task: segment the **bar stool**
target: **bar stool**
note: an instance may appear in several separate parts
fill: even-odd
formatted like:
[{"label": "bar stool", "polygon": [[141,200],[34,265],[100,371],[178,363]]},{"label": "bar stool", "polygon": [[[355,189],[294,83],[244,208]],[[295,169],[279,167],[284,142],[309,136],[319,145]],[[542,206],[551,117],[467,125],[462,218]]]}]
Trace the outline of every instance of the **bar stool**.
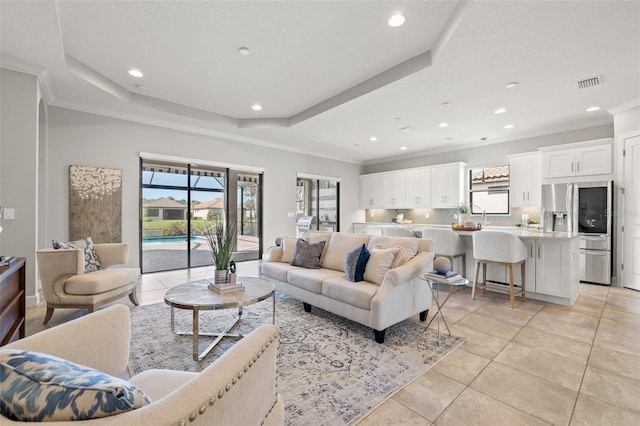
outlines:
[{"label": "bar stool", "polygon": [[449,229],[425,228],[422,232],[422,237],[434,240],[433,247],[436,257],[440,256],[447,257],[450,261],[453,268],[455,258],[461,257],[462,265],[462,276],[466,278],[466,252],[467,248],[463,239],[455,232]]},{"label": "bar stool", "polygon": [[[516,236],[507,232],[487,231],[483,230],[473,232],[472,236],[473,242],[473,254],[476,261],[475,273],[475,277],[472,289],[472,299],[475,299],[476,287],[483,289],[483,294],[487,290],[510,294],[511,309],[515,307],[515,296],[520,293],[522,302],[525,302],[525,262],[528,253],[525,244]],[[506,266],[509,271],[509,289],[503,288],[496,286],[487,286],[486,277],[486,271],[487,263],[493,263]],[[513,276],[513,267],[520,264],[521,274],[521,286],[515,286]],[[481,284],[478,281],[481,264],[483,267],[483,279]]]}]

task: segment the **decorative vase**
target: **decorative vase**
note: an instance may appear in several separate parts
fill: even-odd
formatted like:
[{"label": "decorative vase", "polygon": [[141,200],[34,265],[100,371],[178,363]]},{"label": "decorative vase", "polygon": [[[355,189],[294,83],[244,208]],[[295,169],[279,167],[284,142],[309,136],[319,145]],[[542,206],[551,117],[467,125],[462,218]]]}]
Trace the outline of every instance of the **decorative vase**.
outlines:
[{"label": "decorative vase", "polygon": [[222,284],[229,284],[230,282],[230,272],[228,269],[224,270],[220,270],[216,269],[214,272],[214,283],[219,285]]}]

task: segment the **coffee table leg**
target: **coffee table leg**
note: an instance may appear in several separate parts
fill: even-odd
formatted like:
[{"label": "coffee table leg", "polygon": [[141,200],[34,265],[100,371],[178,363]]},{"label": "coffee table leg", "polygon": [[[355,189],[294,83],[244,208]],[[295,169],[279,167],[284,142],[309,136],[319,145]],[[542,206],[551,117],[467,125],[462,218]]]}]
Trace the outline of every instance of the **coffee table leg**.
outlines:
[{"label": "coffee table leg", "polygon": [[193,312],[193,316],[192,320],[193,330],[192,334],[193,340],[193,358],[196,362],[202,360],[198,353],[199,347],[199,311],[198,307],[194,307]]},{"label": "coffee table leg", "polygon": [[275,325],[275,309],[276,305],[275,292],[273,292],[272,295],[273,302],[272,311],[272,324]]}]

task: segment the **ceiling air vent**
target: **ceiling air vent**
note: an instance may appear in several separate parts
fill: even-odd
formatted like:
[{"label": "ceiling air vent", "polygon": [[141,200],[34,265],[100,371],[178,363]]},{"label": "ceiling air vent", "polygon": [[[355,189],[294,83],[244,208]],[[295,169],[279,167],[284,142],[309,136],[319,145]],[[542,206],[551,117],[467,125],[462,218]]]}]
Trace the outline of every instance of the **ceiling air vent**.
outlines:
[{"label": "ceiling air vent", "polygon": [[602,78],[602,76],[596,76],[594,77],[578,81],[578,86],[580,89],[592,87],[601,84]]}]

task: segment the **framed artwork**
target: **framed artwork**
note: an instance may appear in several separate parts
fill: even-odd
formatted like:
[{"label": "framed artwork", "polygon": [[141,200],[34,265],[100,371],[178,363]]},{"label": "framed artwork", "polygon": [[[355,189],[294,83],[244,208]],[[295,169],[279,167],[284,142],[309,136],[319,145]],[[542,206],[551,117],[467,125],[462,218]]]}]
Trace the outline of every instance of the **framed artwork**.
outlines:
[{"label": "framed artwork", "polygon": [[122,170],[118,169],[71,165],[69,171],[69,240],[75,240],[90,236],[94,243],[106,243],[121,242],[122,238]]}]

